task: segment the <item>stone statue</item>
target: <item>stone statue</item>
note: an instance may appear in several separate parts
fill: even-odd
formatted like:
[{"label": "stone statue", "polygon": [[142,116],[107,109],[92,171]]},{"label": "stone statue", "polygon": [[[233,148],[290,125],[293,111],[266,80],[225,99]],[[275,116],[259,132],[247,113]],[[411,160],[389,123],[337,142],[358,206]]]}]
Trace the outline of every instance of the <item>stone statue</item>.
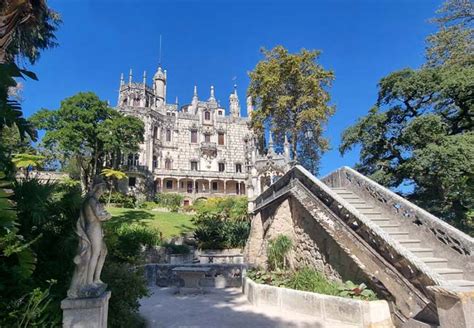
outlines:
[{"label": "stone statue", "polygon": [[92,189],[86,196],[80,211],[80,216],[77,222],[76,229],[76,233],[79,237],[79,241],[78,252],[74,259],[76,266],[68,293],[68,298],[81,298],[98,297],[104,292],[107,286],[100,280],[100,276],[107,252],[106,246],[103,237],[103,231],[100,223],[111,218],[111,216],[99,201],[99,199],[106,189],[106,184],[102,182],[94,185]]}]

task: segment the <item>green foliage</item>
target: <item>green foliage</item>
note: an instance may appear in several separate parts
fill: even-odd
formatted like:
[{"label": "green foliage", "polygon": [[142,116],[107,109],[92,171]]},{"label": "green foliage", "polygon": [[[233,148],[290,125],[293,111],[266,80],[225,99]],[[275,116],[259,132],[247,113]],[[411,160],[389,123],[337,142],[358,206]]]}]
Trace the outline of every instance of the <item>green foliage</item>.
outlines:
[{"label": "green foliage", "polygon": [[206,212],[198,213],[194,216],[193,220],[196,226],[194,233],[194,235],[198,242],[198,246],[202,249],[219,249],[244,247],[250,232],[250,223],[247,221],[239,221],[223,218],[218,214]]},{"label": "green foliage", "polygon": [[156,229],[147,226],[141,223],[126,223],[118,221],[110,221],[105,223],[106,235],[106,241],[109,251],[109,257],[112,261],[130,263],[136,264],[140,262],[141,258],[141,252],[143,247],[151,247],[160,244],[160,232]]},{"label": "green foliage", "polygon": [[50,293],[51,285],[57,283],[53,280],[48,281],[49,285],[46,289],[35,288],[24,297],[13,303],[12,307],[8,309],[8,318],[5,318],[4,323],[0,318],[0,325],[13,326],[21,328],[36,327],[51,327],[60,326],[61,317],[55,314],[53,309],[51,309],[51,303],[52,299]]},{"label": "green foliage", "polygon": [[298,290],[313,292],[330,295],[338,295],[339,290],[338,289],[339,285],[337,283],[330,281],[321,273],[313,269],[309,268],[303,268],[296,271],[291,277],[288,282],[287,287]]},{"label": "green foliage", "polygon": [[108,323],[111,328],[132,328],[145,327],[145,321],[138,315],[139,305],[139,299],[148,296],[148,291],[144,274],[142,270],[134,268],[126,263],[118,263],[107,259],[102,273],[102,280],[106,282],[113,296],[110,300],[109,307],[109,312]]},{"label": "green foliage", "polygon": [[177,212],[181,206],[182,202],[183,202],[184,196],[181,195],[176,193],[158,193],[155,200],[158,205],[162,207],[166,208],[173,212]]},{"label": "green foliage", "polygon": [[[55,33],[61,22],[59,14],[47,6],[46,1],[42,0],[38,1],[26,1],[20,4],[20,2],[10,2],[10,6],[8,7],[8,2],[3,2],[0,6],[0,10],[14,16],[13,10],[17,10],[20,14],[16,19],[17,23],[12,26],[12,31],[6,30],[12,34],[11,42],[7,43],[6,56],[6,61],[13,62],[16,56],[27,58],[32,65],[37,61],[40,55],[40,51],[57,46]],[[4,37],[8,39],[9,35]],[[5,5],[7,7],[1,8]]]},{"label": "green foliage", "polygon": [[292,240],[288,236],[284,235],[278,235],[276,238],[269,240],[268,244],[267,249],[268,262],[271,269],[275,270],[286,269],[287,267],[286,263],[286,259],[288,254],[291,250],[293,245]]},{"label": "green foliage", "polygon": [[364,300],[369,301],[376,300],[377,298],[376,294],[371,290],[367,288],[367,286],[363,283],[362,283],[358,285],[349,280],[344,283],[344,285],[343,285],[338,288],[339,292],[338,295],[343,297],[347,297]]},{"label": "green foliage", "polygon": [[469,25],[473,18],[472,4],[467,1],[448,0],[440,11],[441,16],[435,20],[440,26],[440,30],[428,38],[427,63],[421,68],[416,70],[407,68],[390,74],[382,79],[379,84],[378,100],[372,109],[354,125],[344,131],[340,148],[342,154],[360,146],[360,161],[355,168],[388,188],[397,188],[408,185],[413,188],[406,196],[413,201],[427,210],[468,233],[474,234],[474,223],[470,214],[474,207],[474,190],[471,185],[474,180],[474,144],[473,140],[474,126],[472,115],[474,108],[474,99],[472,95],[474,88],[474,56],[472,40],[473,28]]},{"label": "green foliage", "polygon": [[166,243],[162,245],[172,254],[188,254],[190,253],[190,249],[188,245],[182,244],[183,245],[178,245],[171,243]]},{"label": "green foliage", "polygon": [[248,221],[248,200],[246,196],[229,196],[227,197],[216,197],[205,199],[203,199],[196,201],[191,208],[199,214],[207,213],[217,215],[223,218],[228,219],[240,221]]},{"label": "green foliage", "polygon": [[[110,195],[110,203],[115,205],[119,207],[130,208],[135,208],[137,203],[137,198],[133,195],[126,195],[120,192],[112,192]],[[102,195],[101,200],[105,203],[109,201],[108,196]]]},{"label": "green foliage", "polygon": [[37,138],[37,132],[33,127],[23,116],[22,110],[19,101],[12,96],[11,90],[15,90],[18,85],[16,79],[28,77],[37,80],[36,76],[34,73],[21,69],[14,63],[4,64],[0,63],[0,133],[1,135],[4,127],[12,127],[16,126],[18,128],[20,139],[22,139],[28,136],[35,142]]},{"label": "green foliage", "polygon": [[299,53],[291,54],[282,46],[277,46],[271,50],[262,50],[264,57],[249,74],[251,81],[247,92],[255,101],[255,110],[251,116],[251,125],[253,129],[260,137],[260,148],[263,148],[263,141],[265,129],[270,123],[276,146],[282,148],[286,135],[292,145],[292,156],[299,161],[312,172],[316,174],[319,168],[320,155],[329,148],[328,140],[323,137],[324,126],[334,111],[334,107],[329,105],[330,97],[327,91],[334,79],[334,73],[326,70],[316,62],[321,52],[302,49]]},{"label": "green foliage", "polygon": [[266,271],[259,269],[255,269],[247,271],[247,276],[257,283],[270,285],[278,287],[282,287],[328,295],[345,297],[370,301],[378,299],[376,295],[372,290],[368,289],[364,283],[357,285],[350,281],[347,281],[343,284],[329,280],[320,272],[308,267],[304,267],[295,271]]},{"label": "green foliage", "polygon": [[[106,164],[110,164],[115,169],[117,168],[118,160],[123,152],[137,151],[139,142],[143,142],[144,126],[142,121],[136,118],[122,115],[108,106],[106,102],[100,100],[94,93],[79,93],[62,101],[59,110],[48,110],[44,109],[37,112],[31,119],[35,126],[46,131],[42,141],[45,147],[63,154],[65,160],[74,160],[80,168],[81,180],[84,190],[88,189],[94,177],[98,175]],[[112,159],[110,163],[106,163],[106,158]]]}]

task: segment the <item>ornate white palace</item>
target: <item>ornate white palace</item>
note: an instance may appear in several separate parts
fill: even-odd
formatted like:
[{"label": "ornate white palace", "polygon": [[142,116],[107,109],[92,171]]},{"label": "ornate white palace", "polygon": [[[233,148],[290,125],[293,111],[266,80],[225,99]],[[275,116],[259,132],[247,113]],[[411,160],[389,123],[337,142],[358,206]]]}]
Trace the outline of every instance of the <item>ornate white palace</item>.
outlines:
[{"label": "ornate white palace", "polygon": [[[185,204],[189,204],[199,198],[228,195],[246,195],[252,198],[258,195],[273,181],[284,174],[290,168],[290,145],[286,139],[282,153],[275,153],[271,134],[267,145],[268,150],[266,154],[262,154],[257,150],[255,136],[249,128],[249,118],[241,116],[241,109],[235,85],[229,98],[230,104],[228,113],[216,100],[214,86],[210,87],[210,94],[208,100],[200,100],[195,86],[191,103],[181,106],[177,104],[168,104],[166,100],[167,88],[167,72],[159,66],[153,78],[152,86],[147,85],[146,72],[143,73],[143,82],[134,82],[130,71],[128,83],[121,77],[117,109],[122,113],[140,118],[144,122],[145,128],[144,142],[137,153],[124,156],[122,164],[129,178],[120,184],[120,189],[127,193],[145,194],[150,197],[159,192],[175,192],[185,195]],[[247,100],[247,112],[250,116],[254,108],[250,96]]]}]

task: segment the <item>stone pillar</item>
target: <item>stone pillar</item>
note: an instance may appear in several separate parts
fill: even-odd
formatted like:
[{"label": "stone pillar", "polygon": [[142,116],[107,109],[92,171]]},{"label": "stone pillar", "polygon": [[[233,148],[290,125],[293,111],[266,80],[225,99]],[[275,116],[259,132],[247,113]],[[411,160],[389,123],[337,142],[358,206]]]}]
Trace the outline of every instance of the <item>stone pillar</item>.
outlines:
[{"label": "stone pillar", "polygon": [[75,299],[67,298],[61,302],[61,308],[63,311],[63,328],[107,328],[108,309],[108,305],[111,295],[111,291],[106,291],[101,296],[94,298],[79,298]]},{"label": "stone pillar", "polygon": [[453,327],[453,323],[458,328],[465,328],[474,327],[474,291],[472,288],[464,287],[431,286],[429,288],[435,295],[440,325],[440,327]]}]

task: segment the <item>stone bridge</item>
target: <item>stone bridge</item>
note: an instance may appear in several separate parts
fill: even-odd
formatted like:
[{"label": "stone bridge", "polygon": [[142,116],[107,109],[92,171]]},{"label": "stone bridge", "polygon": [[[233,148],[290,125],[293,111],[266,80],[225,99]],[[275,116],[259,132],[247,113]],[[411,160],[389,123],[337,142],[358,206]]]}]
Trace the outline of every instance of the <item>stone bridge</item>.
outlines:
[{"label": "stone bridge", "polygon": [[294,247],[288,259],[291,266],[296,267],[309,266],[324,272],[329,277],[343,281],[348,280],[364,282],[380,296],[389,302],[394,320],[399,327],[474,327],[474,239],[387,189],[348,167],[344,167],[319,180],[298,164],[254,200],[252,226],[245,252],[246,262],[252,265],[265,266],[267,241],[282,233],[293,239]]}]

